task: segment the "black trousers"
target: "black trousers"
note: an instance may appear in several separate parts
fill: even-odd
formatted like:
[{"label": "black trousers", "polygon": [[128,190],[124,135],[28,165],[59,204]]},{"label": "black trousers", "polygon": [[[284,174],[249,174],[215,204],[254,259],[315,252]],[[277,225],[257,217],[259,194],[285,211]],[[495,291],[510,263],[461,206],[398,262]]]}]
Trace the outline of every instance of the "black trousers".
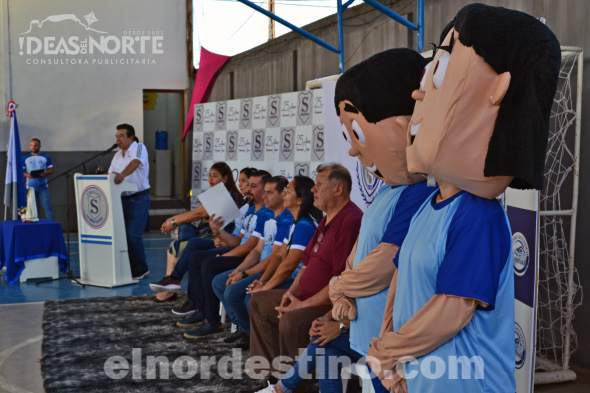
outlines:
[{"label": "black trousers", "polygon": [[220,324],[220,317],[219,312],[220,302],[213,290],[212,285],[213,278],[220,273],[236,268],[244,259],[244,257],[234,257],[210,256],[203,259],[194,259],[189,262],[189,276],[188,297],[190,301],[197,305],[198,309],[203,313],[207,321],[212,325],[216,326]]}]

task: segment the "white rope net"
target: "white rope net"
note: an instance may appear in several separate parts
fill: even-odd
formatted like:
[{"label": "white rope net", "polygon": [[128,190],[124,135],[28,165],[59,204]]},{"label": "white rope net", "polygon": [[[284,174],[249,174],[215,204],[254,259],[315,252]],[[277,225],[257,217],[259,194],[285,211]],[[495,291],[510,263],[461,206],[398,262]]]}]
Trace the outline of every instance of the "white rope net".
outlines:
[{"label": "white rope net", "polygon": [[[538,292],[537,343],[537,366],[545,371],[568,368],[570,354],[577,349],[577,336],[571,325],[575,310],[582,302],[582,290],[577,270],[570,261],[570,248],[571,240],[575,233],[570,233],[571,214],[552,214],[540,216],[540,263]],[[572,76],[576,79],[578,52],[563,51],[559,82],[552,109],[550,131],[545,171],[545,189],[541,192],[540,203],[541,212],[556,212],[575,209],[572,202],[573,193],[577,191],[573,185],[575,163],[576,87],[575,82],[572,90]],[[574,300],[568,305],[569,297]]]}]

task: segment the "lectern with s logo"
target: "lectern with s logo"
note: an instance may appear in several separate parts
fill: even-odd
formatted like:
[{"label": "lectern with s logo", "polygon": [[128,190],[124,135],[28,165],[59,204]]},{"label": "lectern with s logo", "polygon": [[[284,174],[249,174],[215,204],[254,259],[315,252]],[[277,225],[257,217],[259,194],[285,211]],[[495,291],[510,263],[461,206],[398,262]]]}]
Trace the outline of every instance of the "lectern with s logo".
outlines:
[{"label": "lectern with s logo", "polygon": [[137,283],[137,279],[133,281],[130,267],[123,212],[120,193],[128,191],[137,191],[137,185],[124,181],[118,185],[114,183],[115,174],[101,175],[83,175],[78,173],[74,176],[77,210],[77,216],[79,239],[80,271],[80,281],[87,285],[107,287],[113,287]]}]

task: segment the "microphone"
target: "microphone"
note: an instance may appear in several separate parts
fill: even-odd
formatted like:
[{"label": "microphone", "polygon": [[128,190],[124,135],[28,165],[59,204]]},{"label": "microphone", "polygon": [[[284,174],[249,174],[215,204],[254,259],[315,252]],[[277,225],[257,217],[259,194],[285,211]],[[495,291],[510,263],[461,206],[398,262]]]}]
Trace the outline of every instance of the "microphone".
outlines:
[{"label": "microphone", "polygon": [[102,153],[103,155],[103,156],[109,153],[118,147],[118,146],[116,143],[114,144],[109,148]]}]

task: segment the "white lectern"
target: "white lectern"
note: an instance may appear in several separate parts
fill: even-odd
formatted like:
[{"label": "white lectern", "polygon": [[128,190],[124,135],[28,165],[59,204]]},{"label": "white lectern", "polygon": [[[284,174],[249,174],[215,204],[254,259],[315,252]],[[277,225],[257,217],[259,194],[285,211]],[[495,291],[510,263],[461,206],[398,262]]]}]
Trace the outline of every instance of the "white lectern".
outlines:
[{"label": "white lectern", "polygon": [[111,287],[133,284],[139,282],[132,279],[127,246],[125,227],[121,198],[121,193],[127,191],[137,191],[137,185],[124,181],[118,185],[114,183],[115,174],[103,175],[84,175],[77,173],[74,178],[78,218],[80,269],[80,281],[87,285]]}]

